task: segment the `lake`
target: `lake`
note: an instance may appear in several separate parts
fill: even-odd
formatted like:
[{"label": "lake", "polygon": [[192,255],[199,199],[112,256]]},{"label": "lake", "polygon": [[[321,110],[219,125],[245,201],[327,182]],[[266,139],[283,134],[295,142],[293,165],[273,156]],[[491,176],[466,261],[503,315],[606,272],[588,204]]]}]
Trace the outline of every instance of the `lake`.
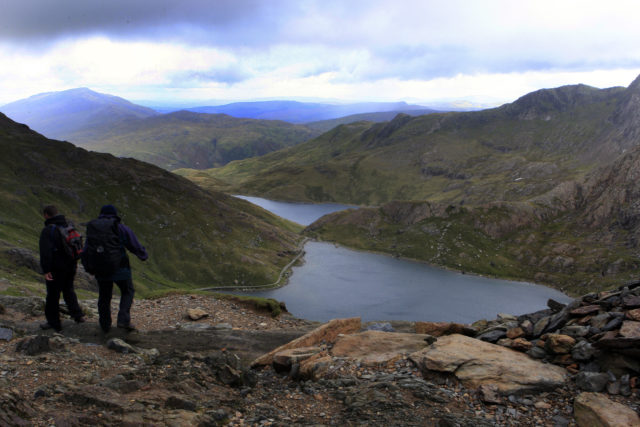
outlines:
[{"label": "lake", "polygon": [[[536,284],[494,279],[455,272],[415,262],[378,254],[357,251],[322,242],[308,242],[305,246],[304,264],[294,268],[288,284],[280,288],[266,291],[247,292],[243,294],[273,298],[285,302],[289,311],[297,317],[313,320],[322,321],[338,318],[361,316],[363,321],[405,320],[446,321],[470,323],[483,318],[494,319],[498,313],[523,314],[546,308],[546,302],[550,298],[560,302],[570,302],[570,298],[557,290]],[[291,212],[297,212],[299,204],[268,201],[279,205],[279,216],[293,220],[286,205],[290,205]],[[311,207],[318,206],[315,221],[327,207],[305,204],[309,218],[313,217]],[[265,199],[253,198],[252,203],[258,204]],[[268,210],[266,202],[262,207]]]},{"label": "lake", "polygon": [[246,200],[267,210],[281,217],[292,221],[302,225],[308,225],[324,215],[334,212],[356,207],[339,204],[319,204],[297,203],[292,203],[276,201],[256,197],[236,195],[234,196]]}]

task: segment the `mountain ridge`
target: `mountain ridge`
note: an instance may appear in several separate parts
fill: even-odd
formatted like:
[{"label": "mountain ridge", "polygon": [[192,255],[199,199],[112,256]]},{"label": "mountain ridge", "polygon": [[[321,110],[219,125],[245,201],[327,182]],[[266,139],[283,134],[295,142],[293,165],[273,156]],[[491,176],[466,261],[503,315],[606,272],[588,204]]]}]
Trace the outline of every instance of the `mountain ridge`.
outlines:
[{"label": "mountain ridge", "polygon": [[[426,199],[446,201],[450,203],[480,203],[492,200],[522,201],[547,192],[558,182],[583,177],[589,170],[607,163],[637,144],[640,103],[634,95],[636,87],[597,89],[581,84],[554,89],[546,89],[527,94],[513,103],[493,109],[460,113],[437,113],[415,117],[400,115],[386,123],[343,125],[312,140],[282,152],[270,154],[260,158],[231,163],[223,168],[208,171],[213,177],[227,182],[227,189],[240,193],[286,200],[317,202],[325,201],[367,205],[384,203],[396,199]],[[620,117],[624,125],[616,124],[615,117]]]}]

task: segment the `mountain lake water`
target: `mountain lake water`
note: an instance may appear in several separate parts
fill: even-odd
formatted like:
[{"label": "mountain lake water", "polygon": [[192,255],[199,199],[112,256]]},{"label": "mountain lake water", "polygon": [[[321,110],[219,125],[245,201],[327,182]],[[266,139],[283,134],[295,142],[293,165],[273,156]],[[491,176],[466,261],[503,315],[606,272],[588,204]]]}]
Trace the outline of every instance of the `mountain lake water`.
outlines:
[{"label": "mountain lake water", "polygon": [[[311,320],[324,321],[336,318],[361,317],[363,321],[407,320],[412,321],[448,321],[470,323],[483,318],[492,319],[499,313],[518,315],[544,309],[549,298],[565,303],[571,300],[568,296],[552,288],[529,283],[494,279],[451,271],[421,263],[378,254],[352,250],[329,243],[309,241],[305,246],[304,264],[293,268],[288,284],[280,288],[264,291],[240,292],[242,294],[273,298],[286,303],[287,308],[294,316]],[[306,225],[327,213],[350,207],[342,205],[320,205],[278,202],[252,197],[241,197],[284,218]]]}]

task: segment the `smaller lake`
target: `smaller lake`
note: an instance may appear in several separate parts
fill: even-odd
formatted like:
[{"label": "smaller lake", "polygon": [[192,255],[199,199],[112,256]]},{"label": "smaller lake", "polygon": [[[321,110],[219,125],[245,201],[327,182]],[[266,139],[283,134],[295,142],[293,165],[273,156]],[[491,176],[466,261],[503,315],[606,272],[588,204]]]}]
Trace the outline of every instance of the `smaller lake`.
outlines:
[{"label": "smaller lake", "polygon": [[[334,318],[361,317],[363,321],[405,320],[414,321],[448,321],[470,323],[483,318],[494,319],[498,313],[520,315],[544,309],[549,298],[564,303],[571,301],[569,297],[554,289],[537,284],[495,279],[459,273],[417,262],[399,259],[384,255],[352,250],[332,244],[312,241],[305,245],[304,264],[294,269],[287,285],[274,290],[247,292],[243,294],[272,298],[285,302],[289,311],[297,317],[319,321],[327,321]],[[255,197],[237,196],[266,209],[275,214],[303,225],[308,225],[325,214],[353,207],[339,204],[306,204],[279,202]]]},{"label": "smaller lake", "polygon": [[280,202],[257,197],[236,195],[235,197],[246,200],[271,212],[281,217],[305,226],[309,225],[324,215],[334,212],[356,207],[352,206],[337,204],[314,204],[300,203]]}]

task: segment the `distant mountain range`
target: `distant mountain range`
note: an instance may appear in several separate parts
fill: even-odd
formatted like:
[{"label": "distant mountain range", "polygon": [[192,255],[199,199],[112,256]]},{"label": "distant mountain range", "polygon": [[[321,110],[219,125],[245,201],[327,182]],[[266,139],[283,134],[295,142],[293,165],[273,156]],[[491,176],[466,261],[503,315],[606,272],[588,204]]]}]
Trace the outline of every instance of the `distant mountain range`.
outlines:
[{"label": "distant mountain range", "polygon": [[[44,93],[0,107],[3,112],[13,119],[26,124],[47,137],[69,141],[84,148],[147,161],[167,169],[186,168],[202,169],[221,166],[231,161],[261,155],[306,141],[339,124],[363,120],[384,121],[394,117],[401,111],[414,115],[431,113],[435,111],[404,103],[367,103],[336,105],[278,101],[236,103],[215,107],[203,107],[163,114],[120,98],[95,92],[85,88],[57,92]],[[323,119],[331,120],[311,123],[307,127],[296,123]],[[335,119],[354,112],[361,114]]]},{"label": "distant mountain range", "polygon": [[0,111],[17,122],[26,124],[36,131],[50,138],[59,139],[66,139],[80,129],[88,129],[107,126],[123,121],[134,119],[141,119],[158,115],[156,111],[149,108],[134,104],[122,98],[110,95],[98,93],[86,88],[78,88],[64,91],[44,93],[32,96],[28,98],[10,103],[0,107]]},{"label": "distant mountain range", "polygon": [[208,192],[188,181],[155,166],[132,159],[118,159],[109,154],[93,153],[65,142],[49,140],[0,114],[0,149],[2,153],[0,164],[0,275],[2,279],[2,291],[20,295],[29,295],[28,283],[42,288],[42,276],[36,272],[38,239],[43,222],[41,210],[47,204],[55,204],[83,230],[81,224],[97,216],[101,205],[111,203],[117,206],[125,223],[132,227],[149,252],[149,260],[143,263],[133,259],[136,291],[144,295],[172,289],[241,284],[269,284],[276,280],[281,270],[293,257],[300,237],[296,226],[242,200],[216,192]]},{"label": "distant mountain range", "polygon": [[308,103],[293,101],[262,101],[260,102],[240,102],[217,106],[211,106],[188,108],[187,110],[201,113],[214,114],[226,114],[236,117],[242,117],[267,120],[279,120],[300,124],[335,119],[346,116],[367,113],[394,112],[396,113],[417,110],[436,112],[423,106],[406,104],[405,102],[397,102],[338,104]]}]

